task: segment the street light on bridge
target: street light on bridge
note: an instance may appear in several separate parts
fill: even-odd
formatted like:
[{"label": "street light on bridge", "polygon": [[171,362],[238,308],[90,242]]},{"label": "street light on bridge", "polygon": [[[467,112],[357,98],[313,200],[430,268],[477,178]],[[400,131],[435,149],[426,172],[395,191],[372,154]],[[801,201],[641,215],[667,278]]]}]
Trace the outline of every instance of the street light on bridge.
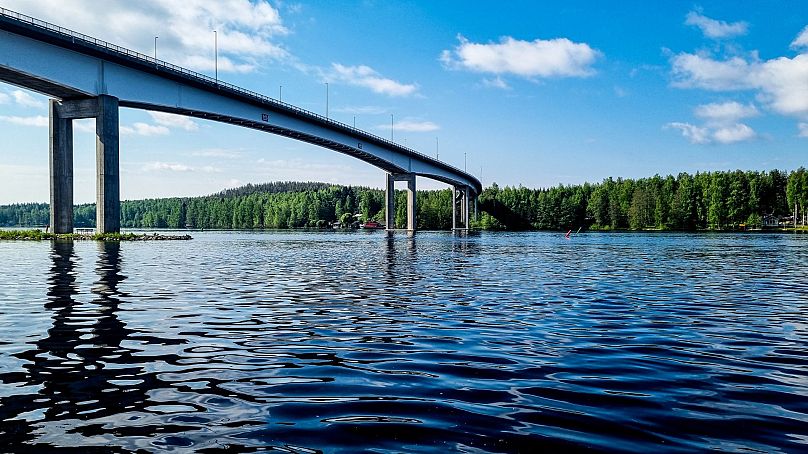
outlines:
[{"label": "street light on bridge", "polygon": [[218,44],[217,31],[213,29],[214,37],[214,47],[215,69],[215,80],[218,85]]},{"label": "street light on bridge", "polygon": [[157,44],[158,36],[155,36],[154,39],[154,55],[155,63],[157,60]]}]

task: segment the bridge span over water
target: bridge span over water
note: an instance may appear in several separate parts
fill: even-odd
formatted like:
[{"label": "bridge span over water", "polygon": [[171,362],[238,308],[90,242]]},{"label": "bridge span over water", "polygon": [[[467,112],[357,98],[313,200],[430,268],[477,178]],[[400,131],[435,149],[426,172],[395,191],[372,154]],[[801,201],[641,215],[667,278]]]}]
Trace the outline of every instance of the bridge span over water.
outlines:
[{"label": "bridge span over water", "polygon": [[416,176],[431,178],[453,186],[453,229],[468,229],[470,207],[482,188],[480,181],[469,173],[391,141],[278,100],[226,83],[214,78],[0,7],[0,80],[50,96],[50,225],[55,233],[73,232],[73,158],[72,119],[96,118],[97,202],[97,232],[116,232],[120,230],[119,107],[137,108],[201,118],[263,131],[318,145],[359,159],[386,171],[386,224],[390,229],[394,224],[394,182],[407,181],[407,230],[415,230]]}]

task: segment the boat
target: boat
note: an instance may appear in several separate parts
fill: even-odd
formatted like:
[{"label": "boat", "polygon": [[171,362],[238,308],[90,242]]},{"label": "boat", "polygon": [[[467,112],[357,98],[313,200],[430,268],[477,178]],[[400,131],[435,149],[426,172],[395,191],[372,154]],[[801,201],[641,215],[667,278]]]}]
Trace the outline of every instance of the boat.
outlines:
[{"label": "boat", "polygon": [[385,226],[375,221],[368,221],[360,225],[360,228],[364,229],[373,230],[378,230],[385,229]]}]

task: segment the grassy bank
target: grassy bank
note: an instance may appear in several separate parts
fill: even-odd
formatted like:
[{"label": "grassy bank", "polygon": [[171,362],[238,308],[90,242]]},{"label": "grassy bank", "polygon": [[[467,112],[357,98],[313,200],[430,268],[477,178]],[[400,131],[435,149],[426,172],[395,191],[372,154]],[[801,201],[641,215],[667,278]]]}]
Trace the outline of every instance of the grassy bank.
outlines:
[{"label": "grassy bank", "polygon": [[75,233],[65,234],[57,234],[44,232],[40,230],[0,230],[0,240],[31,240],[35,241],[52,240],[71,240],[116,241],[150,241],[173,240],[189,240],[193,238],[189,235],[166,235],[158,234],[114,233],[79,234]]}]

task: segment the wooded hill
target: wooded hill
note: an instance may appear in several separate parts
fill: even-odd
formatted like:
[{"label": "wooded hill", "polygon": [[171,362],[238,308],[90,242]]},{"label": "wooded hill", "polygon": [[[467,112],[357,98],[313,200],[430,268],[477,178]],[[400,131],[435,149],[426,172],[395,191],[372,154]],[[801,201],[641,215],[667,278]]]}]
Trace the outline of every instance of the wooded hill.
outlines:
[{"label": "wooded hill", "polygon": [[[576,229],[580,227],[599,229],[727,230],[761,226],[765,221],[793,215],[795,203],[800,221],[805,215],[808,204],[808,172],[801,168],[794,172],[770,171],[710,172],[638,179],[607,179],[598,184],[563,185],[547,189],[532,189],[521,187],[499,187],[495,184],[485,189],[479,200],[480,215],[474,226],[485,229]],[[336,221],[352,221],[354,214],[361,214],[362,220],[384,220],[383,191],[378,189],[340,186],[321,183],[276,182],[229,189],[213,195],[200,197],[152,199],[122,202],[122,228],[175,228],[238,229],[325,227]],[[417,225],[419,229],[449,229],[451,225],[451,190],[417,191]],[[0,226],[41,226],[48,224],[48,204],[33,204],[0,205]],[[75,207],[75,226],[92,228],[95,217],[95,204],[86,204]],[[400,190],[397,194],[396,227],[403,228],[406,218],[406,193]]]}]

